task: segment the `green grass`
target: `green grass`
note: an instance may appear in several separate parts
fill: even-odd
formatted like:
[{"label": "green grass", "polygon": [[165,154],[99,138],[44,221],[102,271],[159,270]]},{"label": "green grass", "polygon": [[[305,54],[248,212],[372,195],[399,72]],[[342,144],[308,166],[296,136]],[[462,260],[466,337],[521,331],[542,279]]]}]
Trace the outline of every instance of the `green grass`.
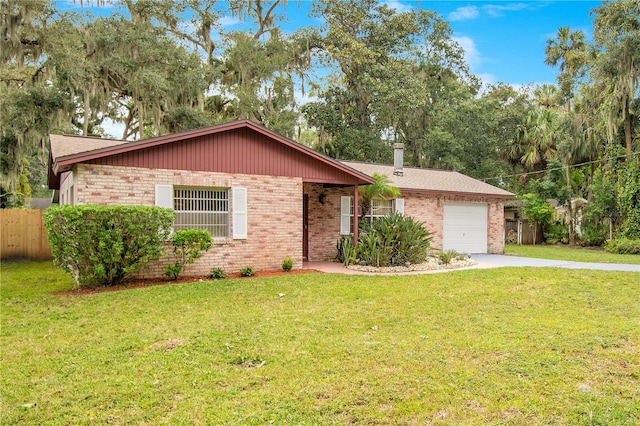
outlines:
[{"label": "green grass", "polygon": [[617,254],[609,253],[599,249],[576,247],[567,247],[547,245],[525,245],[507,244],[505,247],[505,254],[509,255],[536,258],[582,262],[609,263],[634,264],[640,264],[640,255],[622,254]]},{"label": "green grass", "polygon": [[637,273],[528,268],[459,271],[442,274],[379,277],[315,274],[178,284],[74,296],[54,294],[73,287],[71,280],[46,263],[3,263],[1,281],[1,424],[389,424],[514,424],[631,425],[640,423],[640,292]]}]

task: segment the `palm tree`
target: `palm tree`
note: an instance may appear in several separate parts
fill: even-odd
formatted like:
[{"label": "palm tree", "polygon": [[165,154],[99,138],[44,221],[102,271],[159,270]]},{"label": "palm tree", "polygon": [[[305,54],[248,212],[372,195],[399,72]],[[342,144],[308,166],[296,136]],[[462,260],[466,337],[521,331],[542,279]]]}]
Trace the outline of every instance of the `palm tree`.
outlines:
[{"label": "palm tree", "polygon": [[572,201],[573,195],[571,174],[571,170],[573,163],[589,156],[589,145],[587,142],[587,138],[589,130],[584,124],[583,119],[580,115],[569,112],[564,112],[558,119],[558,139],[557,146],[558,158],[562,161],[569,198],[566,208],[568,217],[569,245],[575,245],[575,225],[573,221],[573,208]]},{"label": "palm tree", "polygon": [[547,41],[547,46],[545,50],[546,59],[545,63],[552,66],[559,66],[560,70],[557,79],[563,96],[567,101],[566,107],[567,111],[571,111],[571,100],[573,89],[577,80],[584,75],[584,67],[587,62],[587,55],[585,39],[585,34],[581,31],[571,31],[569,27],[559,27],[556,40],[551,39]]},{"label": "palm tree", "polygon": [[526,124],[521,127],[517,137],[520,144],[521,152],[520,160],[526,170],[538,170],[543,169],[546,161],[551,158],[555,158],[557,154],[556,146],[558,129],[558,110],[541,108],[532,111],[527,118]]},{"label": "palm tree", "polygon": [[359,195],[361,211],[361,218],[364,218],[371,208],[372,200],[377,197],[386,201],[387,198],[396,198],[400,196],[400,191],[397,187],[393,186],[389,177],[385,175],[374,173],[372,177],[377,181],[373,184],[359,187]]}]

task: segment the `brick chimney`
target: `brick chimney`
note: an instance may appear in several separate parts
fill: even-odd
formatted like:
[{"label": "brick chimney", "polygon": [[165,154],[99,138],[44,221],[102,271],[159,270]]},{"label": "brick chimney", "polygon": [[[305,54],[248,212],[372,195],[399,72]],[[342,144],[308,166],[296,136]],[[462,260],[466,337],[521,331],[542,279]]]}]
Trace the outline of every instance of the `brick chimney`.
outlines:
[{"label": "brick chimney", "polygon": [[403,176],[403,160],[404,148],[404,144],[400,143],[394,143],[394,175]]}]

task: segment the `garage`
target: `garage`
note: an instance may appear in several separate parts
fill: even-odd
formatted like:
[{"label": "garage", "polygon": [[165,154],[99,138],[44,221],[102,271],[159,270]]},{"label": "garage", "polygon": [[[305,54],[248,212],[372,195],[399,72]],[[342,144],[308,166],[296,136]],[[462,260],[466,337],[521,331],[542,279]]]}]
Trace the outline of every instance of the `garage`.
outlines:
[{"label": "garage", "polygon": [[444,203],[443,232],[443,250],[453,250],[465,253],[487,253],[487,203]]}]

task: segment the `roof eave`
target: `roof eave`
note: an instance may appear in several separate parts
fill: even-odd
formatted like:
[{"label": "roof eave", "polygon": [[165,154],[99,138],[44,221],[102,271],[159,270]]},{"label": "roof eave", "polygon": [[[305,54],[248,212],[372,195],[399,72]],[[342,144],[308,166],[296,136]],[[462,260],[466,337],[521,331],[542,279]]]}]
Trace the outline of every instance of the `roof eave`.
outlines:
[{"label": "roof eave", "polygon": [[509,194],[494,194],[474,192],[453,191],[439,190],[420,189],[412,188],[404,188],[400,187],[399,190],[402,192],[407,192],[425,194],[446,195],[465,196],[480,197],[496,199],[507,199],[516,198],[515,194],[507,193]]}]

